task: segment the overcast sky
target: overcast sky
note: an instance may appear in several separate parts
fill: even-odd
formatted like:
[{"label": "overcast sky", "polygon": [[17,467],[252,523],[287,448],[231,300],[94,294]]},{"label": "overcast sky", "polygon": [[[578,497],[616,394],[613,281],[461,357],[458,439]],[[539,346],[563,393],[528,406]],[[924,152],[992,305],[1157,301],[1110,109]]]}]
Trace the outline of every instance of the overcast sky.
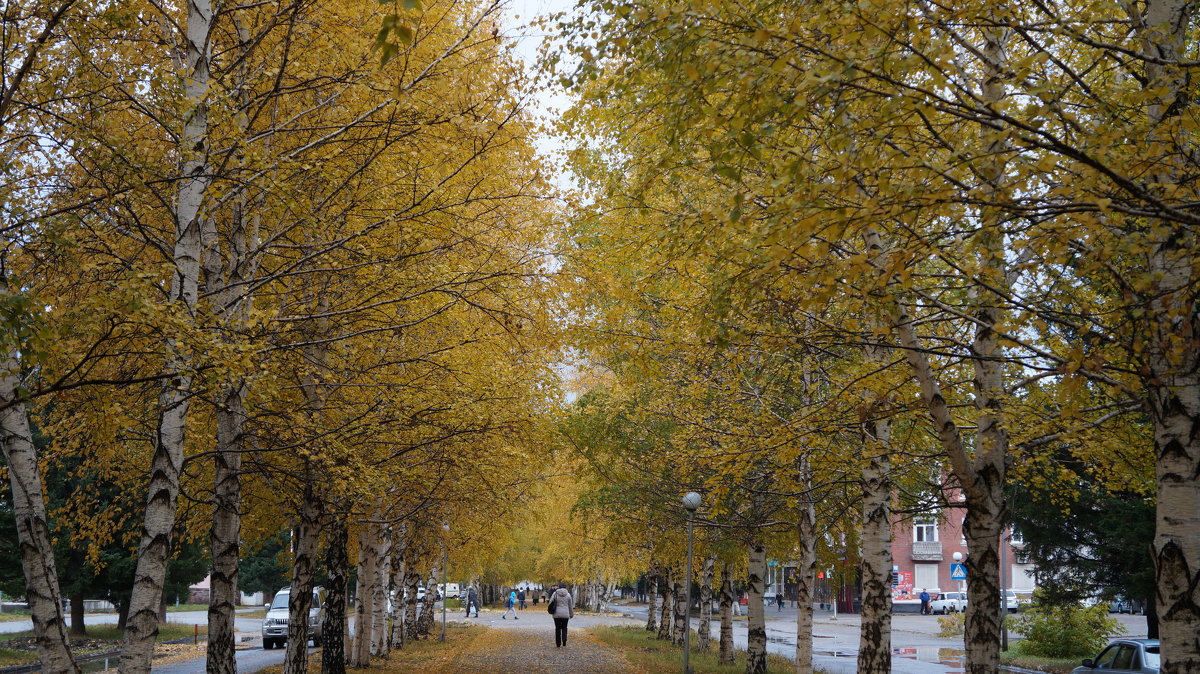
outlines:
[{"label": "overcast sky", "polygon": [[[505,9],[509,27],[507,33],[515,41],[518,55],[525,61],[527,68],[532,69],[536,61],[541,44],[547,39],[555,37],[530,26],[538,17],[557,12],[569,11],[575,6],[575,0],[509,0]],[[535,114],[541,118],[551,118],[555,113],[568,107],[570,101],[555,90],[542,90],[537,96],[534,103]],[[556,138],[542,135],[538,140],[537,147],[544,156],[553,160],[555,153],[562,149],[562,143]],[[565,176],[559,175],[554,179],[560,186],[566,188],[569,182]]]}]

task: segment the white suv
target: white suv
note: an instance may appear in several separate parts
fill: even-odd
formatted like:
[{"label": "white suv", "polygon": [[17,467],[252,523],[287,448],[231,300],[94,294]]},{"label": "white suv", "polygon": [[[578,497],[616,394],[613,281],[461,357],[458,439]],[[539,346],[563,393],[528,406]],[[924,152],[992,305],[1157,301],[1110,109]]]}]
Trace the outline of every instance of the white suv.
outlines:
[{"label": "white suv", "polygon": [[[286,645],[288,632],[290,588],[285,587],[276,594],[263,620],[261,630],[264,650]],[[322,625],[324,617],[324,612],[321,597],[323,593],[320,588],[314,588],[311,606],[309,612],[308,637],[315,647],[320,647],[322,640]]]}]

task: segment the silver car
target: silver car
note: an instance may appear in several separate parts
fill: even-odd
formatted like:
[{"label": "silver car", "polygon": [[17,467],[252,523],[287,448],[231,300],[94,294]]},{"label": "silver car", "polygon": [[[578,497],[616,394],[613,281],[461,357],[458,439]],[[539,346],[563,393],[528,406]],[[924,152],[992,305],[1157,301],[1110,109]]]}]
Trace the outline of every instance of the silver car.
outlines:
[{"label": "silver car", "polygon": [[[285,587],[278,592],[273,599],[263,620],[261,630],[264,650],[285,646],[288,633],[290,588]],[[321,598],[322,594],[320,588],[314,588],[311,606],[309,612],[308,639],[312,641],[314,646],[319,647],[322,641],[322,625],[324,618],[324,612]]]},{"label": "silver car", "polygon": [[1120,639],[1112,642],[1094,659],[1084,659],[1082,665],[1072,670],[1073,674],[1090,674],[1095,671],[1121,673],[1159,674],[1160,670],[1159,639]]}]

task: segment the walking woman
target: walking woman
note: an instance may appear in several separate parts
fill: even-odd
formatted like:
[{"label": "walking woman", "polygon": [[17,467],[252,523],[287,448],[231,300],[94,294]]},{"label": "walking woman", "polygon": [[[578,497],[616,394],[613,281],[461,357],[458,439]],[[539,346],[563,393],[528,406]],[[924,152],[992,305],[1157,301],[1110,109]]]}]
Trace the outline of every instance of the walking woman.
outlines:
[{"label": "walking woman", "polygon": [[567,643],[567,630],[568,622],[574,615],[573,600],[564,583],[559,585],[558,589],[551,595],[551,603],[556,604],[552,613],[555,625],[555,633],[556,647],[565,647]]}]

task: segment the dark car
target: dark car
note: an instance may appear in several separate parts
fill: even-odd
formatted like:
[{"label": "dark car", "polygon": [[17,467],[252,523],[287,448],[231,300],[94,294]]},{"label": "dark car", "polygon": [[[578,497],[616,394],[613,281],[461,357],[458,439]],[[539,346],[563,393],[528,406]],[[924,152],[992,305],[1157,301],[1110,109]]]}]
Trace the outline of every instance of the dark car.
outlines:
[{"label": "dark car", "polygon": [[1158,674],[1160,670],[1159,639],[1120,639],[1112,642],[1094,659],[1084,659],[1082,665],[1072,670],[1072,674],[1089,674],[1096,671],[1107,672],[1119,672],[1149,674]]}]

